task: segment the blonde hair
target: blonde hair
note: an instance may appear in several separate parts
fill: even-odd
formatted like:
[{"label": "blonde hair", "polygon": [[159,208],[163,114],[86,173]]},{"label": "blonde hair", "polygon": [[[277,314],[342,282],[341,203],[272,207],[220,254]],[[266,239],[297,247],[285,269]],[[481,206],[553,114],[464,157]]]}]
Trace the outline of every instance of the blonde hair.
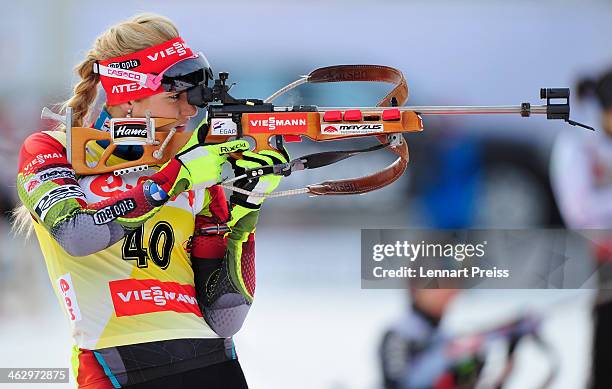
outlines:
[{"label": "blonde hair", "polygon": [[[62,112],[67,107],[73,107],[73,126],[77,127],[86,125],[98,92],[99,75],[93,72],[93,65],[98,60],[104,60],[129,54],[157,45],[179,36],[178,30],[171,20],[162,16],[150,13],[142,13],[115,25],[97,37],[92,47],[87,53],[84,60],[76,66],[74,70],[80,77],[73,90],[73,96],[62,104]],[[29,211],[24,205],[20,205],[13,212],[13,229],[18,234],[30,235],[32,230],[32,219]]]}]

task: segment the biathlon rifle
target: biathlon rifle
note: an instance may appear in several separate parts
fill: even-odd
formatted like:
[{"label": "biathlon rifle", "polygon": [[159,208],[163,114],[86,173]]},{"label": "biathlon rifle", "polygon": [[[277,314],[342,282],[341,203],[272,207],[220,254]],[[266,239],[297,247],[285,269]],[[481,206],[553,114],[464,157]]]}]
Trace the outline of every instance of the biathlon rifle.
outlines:
[{"label": "biathlon rifle", "polygon": [[[288,175],[295,171],[323,167],[356,155],[385,148],[397,156],[396,160],[384,169],[367,176],[323,182],[302,188],[265,195],[271,197],[299,194],[322,195],[341,195],[366,193],[389,185],[403,175],[408,163],[408,147],[402,133],[423,131],[423,115],[498,114],[519,114],[525,118],[535,114],[545,114],[548,119],[561,119],[570,124],[594,129],[570,120],[569,88],[542,88],[539,97],[546,100],[546,105],[533,105],[526,103],[514,106],[403,106],[408,97],[408,88],[406,80],[400,71],[391,67],[376,65],[339,65],[317,69],[281,89],[266,99],[236,99],[229,94],[228,73],[220,73],[212,86],[202,84],[187,91],[188,103],[207,109],[207,130],[200,142],[219,143],[235,138],[251,138],[254,142],[254,151],[269,149],[284,150],[283,143],[300,141],[304,137],[317,141],[328,141],[351,138],[376,137],[381,144],[364,149],[322,152],[303,156],[292,160],[285,164],[267,166],[247,171],[239,177],[223,181],[220,186],[254,196],[264,196],[264,194],[247,191],[230,185],[236,180],[269,174]],[[111,118],[110,133],[90,128],[73,128],[71,110],[67,109],[66,116],[60,118],[66,125],[68,159],[78,175],[90,175],[112,172],[117,175],[146,169],[151,165],[160,165],[170,159],[189,139],[190,133],[178,132],[172,127],[176,119],[160,118]],[[291,89],[306,83],[353,82],[383,82],[393,84],[393,89],[374,107],[319,107],[312,105],[276,106],[271,102]],[[110,164],[109,159],[117,146],[122,144],[143,146],[143,156],[136,160]],[[88,164],[86,146],[91,141],[110,141],[97,162]],[[43,109],[43,118],[58,119],[58,115]]]}]

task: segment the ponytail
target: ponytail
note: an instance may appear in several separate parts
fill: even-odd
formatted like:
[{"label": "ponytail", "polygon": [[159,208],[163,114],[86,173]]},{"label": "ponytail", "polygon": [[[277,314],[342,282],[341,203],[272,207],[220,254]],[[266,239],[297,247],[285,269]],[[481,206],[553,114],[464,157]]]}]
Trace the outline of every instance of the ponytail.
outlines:
[{"label": "ponytail", "polygon": [[75,70],[81,79],[75,86],[73,91],[73,95],[69,100],[64,103],[63,108],[71,107],[73,111],[73,120],[72,125],[78,127],[87,126],[87,122],[89,118],[90,109],[94,102],[97,96],[97,90],[99,79],[99,75],[93,72],[93,67],[96,60],[94,56],[90,53],[85,60],[76,66]]}]

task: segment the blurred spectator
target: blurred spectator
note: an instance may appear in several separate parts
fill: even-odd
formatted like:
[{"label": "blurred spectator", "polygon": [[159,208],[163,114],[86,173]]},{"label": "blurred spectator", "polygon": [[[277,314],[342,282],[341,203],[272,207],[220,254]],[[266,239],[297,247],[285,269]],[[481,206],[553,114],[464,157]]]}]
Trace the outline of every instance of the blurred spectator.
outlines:
[{"label": "blurred spectator", "polygon": [[[601,125],[604,131],[594,133],[580,132],[573,130],[562,133],[555,142],[551,162],[551,180],[559,207],[567,228],[576,229],[612,229],[612,70],[595,79],[586,78],[580,81],[578,87],[579,98],[594,97],[601,107]],[[592,388],[612,388],[612,375],[608,369],[612,364],[612,294],[604,284],[611,279],[612,257],[612,236],[607,230],[602,240],[593,244],[599,266],[599,280],[600,284],[599,301],[595,308],[595,330],[593,346]]]}]

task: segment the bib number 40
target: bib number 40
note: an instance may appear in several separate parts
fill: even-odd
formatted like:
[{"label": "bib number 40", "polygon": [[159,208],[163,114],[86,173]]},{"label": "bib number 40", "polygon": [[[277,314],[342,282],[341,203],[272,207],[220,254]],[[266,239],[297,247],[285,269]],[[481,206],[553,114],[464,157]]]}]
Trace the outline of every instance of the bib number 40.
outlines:
[{"label": "bib number 40", "polygon": [[126,236],[123,243],[122,250],[122,256],[124,260],[136,260],[136,264],[138,268],[147,268],[149,259],[162,269],[166,269],[169,265],[171,252],[175,241],[172,227],[166,221],[160,221],[152,228],[147,247],[144,247],[144,226],[141,226]]}]

